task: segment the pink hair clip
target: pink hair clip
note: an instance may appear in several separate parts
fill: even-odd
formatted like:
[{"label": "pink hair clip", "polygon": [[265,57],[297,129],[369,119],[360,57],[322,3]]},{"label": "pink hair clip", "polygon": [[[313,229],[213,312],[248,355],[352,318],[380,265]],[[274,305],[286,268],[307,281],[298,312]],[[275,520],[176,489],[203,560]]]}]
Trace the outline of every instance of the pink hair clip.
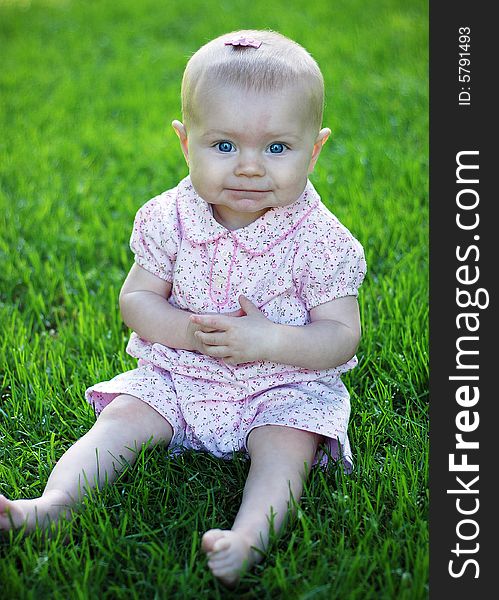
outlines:
[{"label": "pink hair clip", "polygon": [[238,37],[240,38],[234,38],[225,42],[225,45],[242,46],[250,46],[254,48],[258,48],[262,45],[262,41],[259,41],[252,38]]}]

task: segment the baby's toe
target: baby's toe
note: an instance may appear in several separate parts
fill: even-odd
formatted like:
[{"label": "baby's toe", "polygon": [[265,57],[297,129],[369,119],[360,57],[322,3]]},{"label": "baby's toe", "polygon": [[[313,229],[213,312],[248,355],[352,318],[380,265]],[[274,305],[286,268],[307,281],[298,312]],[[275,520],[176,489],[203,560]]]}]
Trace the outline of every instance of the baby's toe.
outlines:
[{"label": "baby's toe", "polygon": [[226,553],[224,551],[229,549],[231,546],[231,540],[225,537],[220,537],[222,538],[217,539],[214,544],[213,547],[213,552],[214,552],[221,555]]},{"label": "baby's toe", "polygon": [[227,552],[223,555],[217,554],[212,554],[209,558],[208,562],[208,566],[212,569],[214,568],[218,569],[220,568],[229,567],[233,565],[233,559]]},{"label": "baby's toe", "polygon": [[208,531],[203,535],[201,544],[202,550],[206,553],[214,552],[215,548],[214,547],[218,540],[224,537],[223,531],[219,529],[213,529]]},{"label": "baby's toe", "polygon": [[4,495],[0,494],[0,513],[2,513],[6,511],[6,510],[9,506],[10,502]]}]

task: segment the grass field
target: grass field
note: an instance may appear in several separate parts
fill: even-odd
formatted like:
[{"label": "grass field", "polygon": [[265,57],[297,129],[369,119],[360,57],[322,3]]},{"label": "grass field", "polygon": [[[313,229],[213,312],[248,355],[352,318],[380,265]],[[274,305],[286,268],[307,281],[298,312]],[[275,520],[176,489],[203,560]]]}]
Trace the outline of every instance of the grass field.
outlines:
[{"label": "grass field", "polygon": [[350,434],[356,466],[350,477],[334,466],[311,473],[296,520],[270,548],[266,562],[244,577],[237,593],[228,593],[212,579],[199,547],[199,535],[212,526],[228,527],[237,510],[248,466],[241,457],[229,463],[191,453],[171,461],[161,449],[141,453],[136,468],[125,471],[115,486],[94,494],[71,522],[63,523],[55,539],[9,535],[0,540],[0,595],[1,599],[170,598],[411,599],[428,597],[428,517],[427,188],[427,6],[422,0],[317,0],[309,2],[293,0],[145,1],[0,0],[0,389],[0,492],[11,498],[39,496],[55,461],[95,420],[82,395],[86,387],[135,366],[124,350],[128,334],[118,314],[117,294],[133,259],[128,244],[134,213],[148,198],[175,185],[187,172],[170,121],[180,116],[179,83],[187,57],[209,38],[239,27],[275,28],[309,48],[323,69],[328,94],[324,124],[334,131],[311,178],[326,203],[364,245],[369,272],[360,294],[363,328],[358,367],[344,378],[353,398]]}]

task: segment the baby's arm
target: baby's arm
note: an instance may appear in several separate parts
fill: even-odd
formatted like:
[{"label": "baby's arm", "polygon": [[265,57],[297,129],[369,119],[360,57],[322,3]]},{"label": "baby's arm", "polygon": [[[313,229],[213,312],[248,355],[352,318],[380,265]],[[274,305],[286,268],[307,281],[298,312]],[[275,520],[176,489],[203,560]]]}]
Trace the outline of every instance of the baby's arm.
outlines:
[{"label": "baby's arm", "polygon": [[193,333],[199,328],[190,319],[190,312],[175,308],[168,301],[172,288],[172,284],[154,275],[136,263],[134,263],[122,287],[119,298],[121,314],[125,324],[145,340],[178,349],[197,350],[197,341]]},{"label": "baby's arm", "polygon": [[354,356],[361,337],[361,329],[359,311],[357,300],[355,296],[346,296],[328,302],[311,309],[310,314],[311,323],[304,326],[277,325],[272,353],[274,361],[306,368],[319,370],[336,367],[348,361]]},{"label": "baby's arm", "polygon": [[357,300],[354,296],[347,296],[330,301],[311,309],[310,314],[311,323],[303,326],[293,326],[273,323],[255,306],[242,295],[240,302],[246,316],[236,318],[223,315],[204,315],[192,316],[191,319],[200,326],[200,331],[194,335],[202,344],[201,353],[223,359],[230,364],[238,364],[252,361],[265,360],[315,370],[329,369],[341,365],[353,357],[359,343],[361,331],[359,312]]}]

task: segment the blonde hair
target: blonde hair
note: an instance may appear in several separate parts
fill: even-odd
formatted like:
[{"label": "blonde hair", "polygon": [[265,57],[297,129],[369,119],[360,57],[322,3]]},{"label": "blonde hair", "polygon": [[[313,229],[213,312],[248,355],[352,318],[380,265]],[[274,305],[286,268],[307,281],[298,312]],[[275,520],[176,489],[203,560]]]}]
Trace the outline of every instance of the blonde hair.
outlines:
[{"label": "blonde hair", "polygon": [[[186,125],[195,120],[196,95],[203,86],[221,84],[240,86],[244,89],[266,92],[274,92],[294,83],[302,83],[309,96],[310,118],[317,131],[321,128],[324,103],[324,80],[319,67],[313,57],[302,46],[278,32],[267,30],[239,30],[222,35],[205,44],[192,55],[187,64],[183,75],[181,96],[182,100],[182,116]],[[238,45],[225,45],[225,42],[240,37],[262,41],[260,48]]]}]

